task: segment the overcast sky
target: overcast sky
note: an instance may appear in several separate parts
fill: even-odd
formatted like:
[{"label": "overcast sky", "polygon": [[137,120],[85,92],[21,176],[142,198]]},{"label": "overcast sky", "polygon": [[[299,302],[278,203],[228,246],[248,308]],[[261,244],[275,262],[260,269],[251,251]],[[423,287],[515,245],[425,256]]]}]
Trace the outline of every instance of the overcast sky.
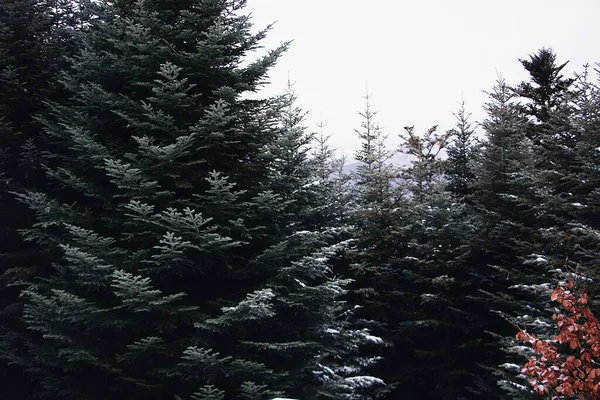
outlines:
[{"label": "overcast sky", "polygon": [[257,28],[277,22],[264,44],[269,49],[285,41],[293,40],[293,45],[270,74],[270,84],[262,93],[271,94],[283,91],[289,74],[299,97],[299,104],[310,112],[306,125],[313,129],[322,116],[328,134],[332,134],[332,146],[351,152],[359,147],[359,142],[354,131],[360,124],[359,110],[363,109],[366,81],[372,96],[372,106],[379,111],[378,120],[390,138],[390,148],[398,145],[397,135],[405,125],[415,125],[418,132],[437,124],[441,130],[451,129],[461,97],[465,100],[474,120],[481,120],[484,116],[481,108],[487,97],[482,91],[492,88],[499,72],[510,83],[517,83],[528,77],[519,61],[543,46],[554,48],[560,62],[570,60],[566,74],[581,70],[582,64],[600,62],[600,0],[273,0],[249,0],[246,11],[251,12]]}]

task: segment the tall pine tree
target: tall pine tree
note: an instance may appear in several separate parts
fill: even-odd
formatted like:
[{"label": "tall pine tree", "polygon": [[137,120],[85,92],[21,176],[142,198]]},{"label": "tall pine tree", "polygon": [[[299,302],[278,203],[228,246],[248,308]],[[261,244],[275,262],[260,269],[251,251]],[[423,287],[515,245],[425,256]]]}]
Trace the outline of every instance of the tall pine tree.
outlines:
[{"label": "tall pine tree", "polygon": [[[475,201],[482,220],[482,228],[475,243],[479,250],[475,261],[480,269],[481,304],[485,304],[492,312],[486,317],[489,336],[487,343],[488,359],[485,365],[489,372],[483,376],[481,390],[488,396],[504,396],[493,388],[493,374],[499,377],[499,383],[515,397],[520,398],[530,392],[525,384],[517,378],[518,372],[512,369],[521,358],[521,349],[514,340],[514,325],[532,322],[531,329],[546,330],[544,319],[550,315],[543,297],[553,277],[546,258],[539,251],[540,234],[537,207],[541,199],[535,184],[537,177],[531,141],[527,136],[528,121],[516,102],[516,95],[501,77],[490,94],[490,101],[486,104],[487,118],[482,124],[486,136],[478,169]],[[523,315],[527,315],[527,321],[520,319]]]},{"label": "tall pine tree", "polygon": [[330,213],[328,201],[340,191],[334,191],[337,179],[333,175],[335,162],[322,137],[316,157],[311,157],[308,146],[315,136],[303,127],[305,112],[297,106],[295,94],[289,82],[286,92],[280,99],[279,135],[267,149],[273,158],[271,183],[284,202],[284,207],[270,221],[278,219],[283,234],[276,243],[255,259],[252,264],[255,269],[266,268],[276,274],[269,284],[276,296],[275,304],[277,315],[264,325],[264,336],[272,338],[276,343],[254,343],[264,357],[287,372],[284,389],[294,397],[321,399],[369,399],[378,394],[385,385],[381,379],[363,373],[363,368],[375,362],[377,357],[365,357],[360,353],[364,346],[377,346],[381,340],[355,324],[353,307],[345,298],[352,280],[347,278],[349,266],[348,254],[354,246],[352,227],[342,223],[337,212]]},{"label": "tall pine tree", "polygon": [[64,254],[50,278],[33,283],[23,294],[26,299],[24,318],[30,330],[39,334],[28,339],[28,355],[15,360],[39,381],[35,396],[57,398],[231,398],[261,399],[276,393],[275,382],[279,377],[241,343],[255,338],[260,321],[273,316],[273,290],[266,287],[261,273],[245,274],[249,258],[264,250],[273,229],[267,218],[285,206],[276,194],[260,189],[267,180],[263,148],[276,136],[274,113],[268,102],[239,100],[240,94],[259,87],[267,71],[285,49],[285,45],[244,67],[238,66],[247,53],[257,47],[266,31],[251,36],[249,18],[239,13],[245,2],[139,1],[133,4],[87,4],[96,16],[84,38],[85,46],[59,80],[69,94],[65,100],[54,102],[44,120],[43,159],[50,184],[61,191],[27,191],[19,197],[36,212],[36,224],[24,234],[42,246],[57,246]]},{"label": "tall pine tree", "polygon": [[568,96],[569,87],[573,84],[574,79],[570,78],[564,78],[561,72],[568,63],[568,61],[559,65],[556,61],[557,56],[552,49],[544,48],[540,48],[537,53],[529,56],[529,60],[521,59],[519,60],[530,75],[530,81],[523,82],[514,89],[516,94],[522,98],[529,100],[522,108],[525,114],[530,115],[533,119],[527,133],[529,138],[537,144],[541,143],[546,135],[544,125],[551,119],[551,115],[558,108],[562,106],[566,96]]},{"label": "tall pine tree", "polygon": [[477,154],[477,141],[473,127],[470,121],[470,114],[467,113],[464,100],[457,113],[454,114],[456,119],[456,124],[452,131],[450,136],[451,140],[447,148],[447,158],[444,163],[444,172],[448,180],[447,188],[451,193],[464,200],[472,194],[475,183],[475,169]]}]

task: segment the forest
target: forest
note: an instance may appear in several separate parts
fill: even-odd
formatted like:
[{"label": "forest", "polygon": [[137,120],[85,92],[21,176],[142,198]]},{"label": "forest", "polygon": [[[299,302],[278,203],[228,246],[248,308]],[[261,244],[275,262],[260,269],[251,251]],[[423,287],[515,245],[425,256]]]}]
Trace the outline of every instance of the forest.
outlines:
[{"label": "forest", "polygon": [[[600,399],[600,324],[598,320],[600,245],[600,64],[584,65],[572,76],[565,76],[566,61],[551,48],[532,49],[530,54],[515,54],[515,61],[529,73],[526,82],[508,82],[500,76],[486,89],[485,120],[473,121],[467,102],[454,111],[455,127],[447,131],[403,127],[400,148],[390,148],[368,92],[355,133],[361,142],[354,169],[332,149],[326,127],[309,128],[292,84],[281,94],[256,98],[272,69],[291,45],[287,42],[256,57],[271,27],[255,32],[244,0],[4,0],[0,2],[0,399],[163,400],[341,400]],[[409,161],[401,166],[392,161],[399,152]]]}]

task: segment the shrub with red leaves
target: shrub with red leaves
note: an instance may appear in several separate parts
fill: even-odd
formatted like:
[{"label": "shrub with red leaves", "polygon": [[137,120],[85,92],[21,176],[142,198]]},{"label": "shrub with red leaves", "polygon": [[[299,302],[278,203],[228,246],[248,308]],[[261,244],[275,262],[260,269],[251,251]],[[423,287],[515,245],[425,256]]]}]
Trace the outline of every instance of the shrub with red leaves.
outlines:
[{"label": "shrub with red leaves", "polygon": [[[537,354],[529,358],[529,362],[522,367],[522,373],[529,377],[534,390],[539,394],[551,396],[552,400],[565,399],[600,400],[600,325],[598,320],[593,314],[588,305],[589,299],[586,293],[580,294],[572,292],[573,282],[569,282],[565,284],[561,284],[552,292],[551,299],[560,303],[565,312],[553,315],[553,319],[560,331],[556,337],[550,340],[541,340],[534,335],[522,330],[516,335],[517,339],[530,343]],[[559,348],[565,351],[560,353]]]}]

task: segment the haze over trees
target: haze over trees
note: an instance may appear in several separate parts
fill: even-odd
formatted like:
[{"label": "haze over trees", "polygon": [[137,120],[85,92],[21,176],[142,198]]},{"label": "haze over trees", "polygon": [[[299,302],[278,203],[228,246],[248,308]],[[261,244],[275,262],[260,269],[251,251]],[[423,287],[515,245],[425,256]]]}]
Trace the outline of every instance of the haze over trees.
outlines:
[{"label": "haze over trees", "polygon": [[[254,32],[243,0],[168,0],[106,1],[6,0],[0,8],[0,399],[177,399],[184,400],[469,399],[598,398],[597,267],[600,263],[600,70],[585,65],[573,78],[564,76],[565,61],[550,48],[535,49],[519,61],[530,76],[526,82],[491,81],[483,121],[472,121],[466,101],[455,111],[456,125],[445,132],[435,125],[423,131],[411,126],[382,129],[372,95],[367,92],[356,134],[362,143],[350,172],[329,144],[326,124],[308,128],[292,83],[278,96],[255,98],[273,67],[291,44],[283,43],[260,58],[253,55],[271,29]],[[402,146],[389,149],[385,139],[399,133]],[[561,356],[564,343],[586,356]],[[392,162],[399,153],[409,160],[404,166]],[[558,313],[551,300],[559,300],[567,315]],[[555,374],[558,365],[575,378]]]}]

